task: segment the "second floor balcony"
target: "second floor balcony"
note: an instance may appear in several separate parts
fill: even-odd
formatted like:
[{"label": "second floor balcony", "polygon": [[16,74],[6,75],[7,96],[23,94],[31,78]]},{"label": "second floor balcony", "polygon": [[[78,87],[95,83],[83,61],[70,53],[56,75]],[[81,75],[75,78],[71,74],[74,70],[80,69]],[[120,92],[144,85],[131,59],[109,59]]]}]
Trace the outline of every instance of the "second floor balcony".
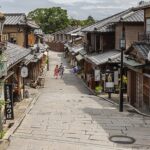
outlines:
[{"label": "second floor balcony", "polygon": [[150,43],[150,32],[145,32],[143,33],[139,33],[138,36],[138,41],[143,42]]}]

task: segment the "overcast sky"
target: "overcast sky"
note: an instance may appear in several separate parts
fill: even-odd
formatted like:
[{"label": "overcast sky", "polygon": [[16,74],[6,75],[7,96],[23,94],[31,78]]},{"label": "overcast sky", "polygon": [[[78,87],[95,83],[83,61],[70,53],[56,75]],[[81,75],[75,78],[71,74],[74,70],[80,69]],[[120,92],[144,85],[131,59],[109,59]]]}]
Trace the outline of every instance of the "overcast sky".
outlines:
[{"label": "overcast sky", "polygon": [[23,12],[27,14],[28,12],[37,8],[46,8],[48,7],[59,6],[63,8],[68,10],[68,15],[71,17],[78,19],[84,19],[88,17],[90,15],[94,17],[94,18],[98,20],[104,18],[108,16],[126,9],[130,7],[137,6],[140,0],[0,0],[0,7],[1,5],[0,11],[9,13]]}]

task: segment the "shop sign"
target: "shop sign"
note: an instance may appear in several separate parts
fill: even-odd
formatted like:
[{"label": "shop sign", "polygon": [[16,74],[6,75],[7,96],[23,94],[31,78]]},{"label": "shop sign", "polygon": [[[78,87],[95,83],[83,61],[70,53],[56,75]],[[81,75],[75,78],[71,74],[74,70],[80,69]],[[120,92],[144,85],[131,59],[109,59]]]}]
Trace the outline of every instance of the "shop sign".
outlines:
[{"label": "shop sign", "polygon": [[114,74],[114,84],[117,85],[119,84],[119,75],[118,71],[115,71]]},{"label": "shop sign", "polygon": [[13,104],[13,97],[12,84],[5,84],[5,89],[4,87],[5,91],[4,89],[5,93],[5,110],[6,120],[10,120],[14,119]]},{"label": "shop sign", "polygon": [[26,78],[28,75],[28,68],[25,66],[24,65],[21,69],[21,77]]},{"label": "shop sign", "polygon": [[115,73],[111,72],[106,74],[105,85],[105,92],[109,93],[113,93],[114,91],[114,74]]},{"label": "shop sign", "polygon": [[98,70],[95,70],[95,81],[100,81],[100,70],[96,69]]}]

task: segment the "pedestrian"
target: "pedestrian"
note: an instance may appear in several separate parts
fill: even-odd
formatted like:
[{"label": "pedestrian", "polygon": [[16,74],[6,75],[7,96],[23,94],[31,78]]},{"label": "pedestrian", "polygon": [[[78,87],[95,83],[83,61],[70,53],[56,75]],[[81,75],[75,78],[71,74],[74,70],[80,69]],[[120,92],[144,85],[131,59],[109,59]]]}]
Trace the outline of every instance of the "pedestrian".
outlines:
[{"label": "pedestrian", "polygon": [[54,76],[57,80],[58,79],[59,71],[58,65],[57,64],[54,70]]},{"label": "pedestrian", "polygon": [[59,74],[62,79],[64,72],[64,67],[62,62],[59,67]]}]

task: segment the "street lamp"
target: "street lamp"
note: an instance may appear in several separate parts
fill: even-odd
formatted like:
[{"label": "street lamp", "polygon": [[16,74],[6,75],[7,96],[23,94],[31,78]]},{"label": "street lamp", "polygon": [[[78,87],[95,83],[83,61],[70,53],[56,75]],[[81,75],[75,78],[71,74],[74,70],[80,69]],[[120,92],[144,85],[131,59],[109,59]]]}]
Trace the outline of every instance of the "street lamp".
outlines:
[{"label": "street lamp", "polygon": [[120,75],[120,95],[119,110],[121,112],[123,112],[123,51],[125,50],[126,46],[125,33],[125,29],[124,22],[121,21],[123,20],[121,17],[120,21],[122,22],[122,35],[120,41],[121,56],[121,60]]}]

